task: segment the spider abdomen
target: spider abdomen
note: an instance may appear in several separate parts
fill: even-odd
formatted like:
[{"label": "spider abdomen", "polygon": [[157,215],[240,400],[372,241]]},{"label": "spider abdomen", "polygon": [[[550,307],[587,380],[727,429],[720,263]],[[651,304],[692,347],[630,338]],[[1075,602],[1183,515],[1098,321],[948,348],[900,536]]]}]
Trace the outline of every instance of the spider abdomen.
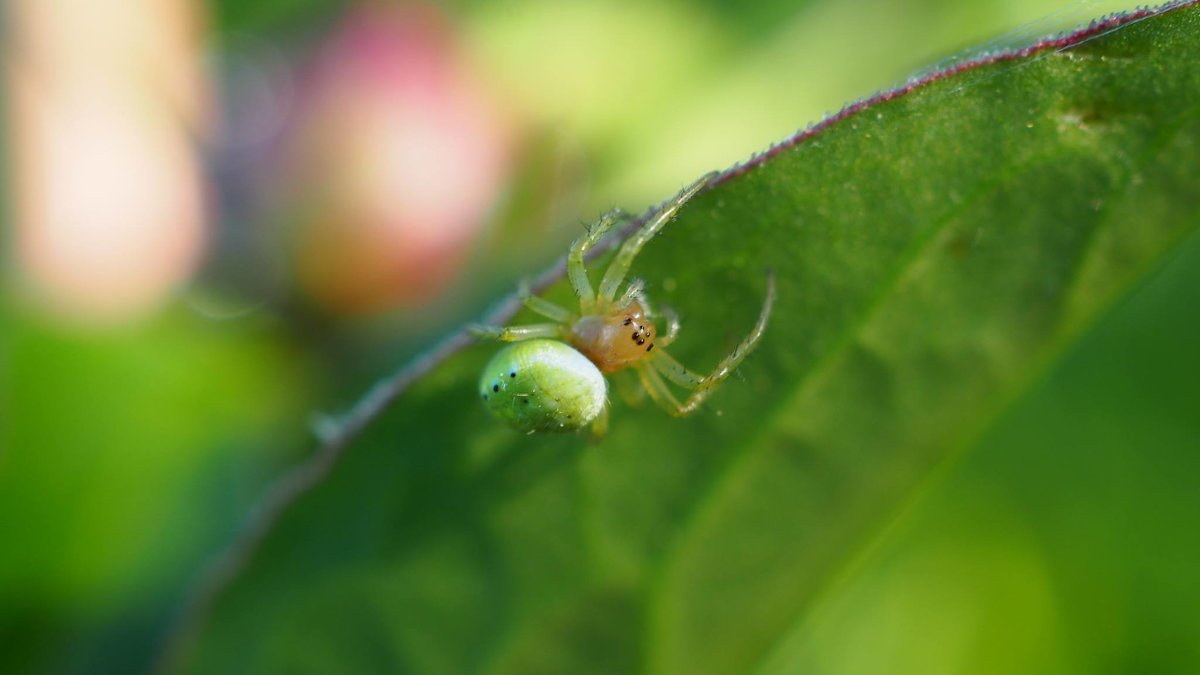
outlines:
[{"label": "spider abdomen", "polygon": [[484,369],[479,388],[485,407],[495,416],[506,421],[516,429],[530,433],[537,432],[574,431],[589,425],[600,413],[606,404],[606,382],[599,370],[582,354],[564,343],[547,339],[535,339],[513,343],[496,354]]}]

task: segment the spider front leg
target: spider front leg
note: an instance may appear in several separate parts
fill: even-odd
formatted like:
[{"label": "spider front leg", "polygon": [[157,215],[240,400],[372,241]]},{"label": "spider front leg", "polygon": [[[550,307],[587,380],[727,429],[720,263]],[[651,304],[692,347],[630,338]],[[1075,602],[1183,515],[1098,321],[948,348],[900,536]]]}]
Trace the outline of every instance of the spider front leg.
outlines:
[{"label": "spider front leg", "polygon": [[603,276],[597,298],[598,303],[611,302],[635,259],[644,245],[657,234],[685,203],[717,176],[716,171],[705,175],[687,187],[657,212],[636,232],[625,241]]},{"label": "spider front leg", "polygon": [[[664,350],[658,350],[650,360],[650,367],[643,366],[639,368],[639,374],[651,397],[675,416],[685,416],[695,411],[706,399],[736,368],[754,348],[764,332],[775,298],[775,277],[769,273],[767,281],[767,292],[758,320],[749,335],[706,376],[702,376],[686,368]],[[659,374],[678,385],[692,390],[692,394],[681,405],[671,394]]]},{"label": "spider front leg", "polygon": [[582,311],[585,312],[595,305],[596,298],[589,280],[584,260],[587,253],[612,227],[617,222],[631,217],[619,209],[614,209],[604,214],[595,224],[589,227],[587,233],[574,242],[568,254],[567,263],[567,271],[569,280],[580,302]]}]

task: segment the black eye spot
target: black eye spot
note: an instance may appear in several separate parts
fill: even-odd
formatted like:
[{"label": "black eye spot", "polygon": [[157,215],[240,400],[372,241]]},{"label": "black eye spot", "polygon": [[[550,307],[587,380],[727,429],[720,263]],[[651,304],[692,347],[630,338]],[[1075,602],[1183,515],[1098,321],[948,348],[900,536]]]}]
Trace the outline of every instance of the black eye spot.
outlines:
[{"label": "black eye spot", "polygon": [[494,393],[499,391],[499,385],[497,384],[493,384],[492,390]]},{"label": "black eye spot", "polygon": [[630,318],[626,318],[623,325],[629,326],[632,322],[632,319]]},{"label": "black eye spot", "polygon": [[517,374],[516,371],[511,371],[509,375],[510,375],[510,378],[515,378]]},{"label": "black eye spot", "polygon": [[638,341],[637,339],[637,344],[640,346],[646,343],[644,339],[639,339]]},{"label": "black eye spot", "polygon": [[521,400],[523,400],[523,403],[527,405],[530,404],[530,400],[529,398],[525,398]]},{"label": "black eye spot", "polygon": [[639,332],[634,332],[632,335],[632,339],[635,340],[637,340],[639,336]]}]

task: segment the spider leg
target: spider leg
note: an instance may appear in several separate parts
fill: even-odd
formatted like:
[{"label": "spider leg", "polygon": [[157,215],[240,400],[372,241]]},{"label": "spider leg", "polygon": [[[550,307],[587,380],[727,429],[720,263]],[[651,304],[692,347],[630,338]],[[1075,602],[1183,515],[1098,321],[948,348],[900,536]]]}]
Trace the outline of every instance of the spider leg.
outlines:
[{"label": "spider leg", "polygon": [[683,408],[666,383],[655,369],[644,363],[638,363],[634,367],[641,382],[647,393],[653,401],[673,416],[684,416]]},{"label": "spider leg", "polygon": [[596,298],[589,280],[584,262],[587,253],[608,231],[619,220],[629,219],[628,215],[618,209],[614,209],[602,215],[598,221],[589,227],[585,235],[574,242],[568,254],[567,263],[567,271],[570,282],[585,312],[595,304]]},{"label": "spider leg", "polygon": [[668,346],[677,338],[680,328],[680,321],[678,315],[670,307],[662,307],[662,313],[666,321],[666,331],[656,339],[656,345],[662,348]]},{"label": "spider leg", "polygon": [[603,276],[597,298],[598,302],[612,301],[617,291],[637,255],[645,244],[657,234],[684,204],[710,182],[717,174],[713,172],[705,175],[687,187],[657,212],[636,232],[625,241]]},{"label": "spider leg", "polygon": [[526,284],[522,283],[519,287],[518,294],[523,304],[532,311],[561,324],[569,323],[572,318],[570,311],[548,300],[532,294]]},{"label": "spider leg", "polygon": [[695,390],[702,386],[709,378],[689,370],[665,351],[659,349],[650,360],[650,364],[660,373],[673,383],[690,390]]},{"label": "spider leg", "polygon": [[604,437],[607,433],[608,429],[609,417],[608,407],[606,404],[602,409],[592,424],[591,433],[593,439],[598,440]]},{"label": "spider leg", "polygon": [[621,299],[617,304],[620,307],[628,306],[633,300],[644,301],[644,289],[645,285],[644,280],[636,278],[629,283],[624,292]]},{"label": "spider leg", "polygon": [[561,325],[556,323],[542,323],[525,325],[501,327],[497,326],[471,325],[468,330],[473,335],[478,338],[511,342],[537,338],[553,338],[561,336]]},{"label": "spider leg", "polygon": [[612,379],[614,383],[614,388],[619,396],[625,403],[631,407],[636,407],[642,404],[646,396],[646,389],[639,385],[633,373],[627,370],[623,370],[612,374]]},{"label": "spider leg", "polygon": [[677,361],[661,350],[650,360],[653,367],[675,383],[693,390],[692,394],[678,409],[674,414],[681,416],[694,412],[715,389],[727,378],[754,348],[765,330],[775,299],[775,278],[773,273],[768,273],[767,292],[758,320],[750,333],[730,354],[726,356],[708,376],[700,376],[684,367]]}]

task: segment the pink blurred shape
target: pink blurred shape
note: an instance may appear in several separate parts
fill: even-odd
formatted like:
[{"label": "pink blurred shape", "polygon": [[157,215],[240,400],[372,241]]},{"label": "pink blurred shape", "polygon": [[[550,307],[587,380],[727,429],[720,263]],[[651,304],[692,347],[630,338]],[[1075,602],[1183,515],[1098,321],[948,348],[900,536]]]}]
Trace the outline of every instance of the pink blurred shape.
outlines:
[{"label": "pink blurred shape", "polygon": [[203,88],[198,75],[197,8],[183,0],[14,0],[9,13],[16,38],[8,71],[18,260],[27,289],[50,310],[79,320],[108,322],[126,320],[154,309],[195,268],[204,242],[203,184],[190,137],[202,123]]},{"label": "pink blurred shape", "polygon": [[509,132],[506,122],[453,44],[447,24],[429,7],[365,5],[352,12],[323,47],[301,94],[303,110],[289,156],[287,197],[299,208],[297,266],[300,283],[325,308],[341,312],[362,312],[421,304],[434,298],[456,278],[504,182],[509,163]]}]

